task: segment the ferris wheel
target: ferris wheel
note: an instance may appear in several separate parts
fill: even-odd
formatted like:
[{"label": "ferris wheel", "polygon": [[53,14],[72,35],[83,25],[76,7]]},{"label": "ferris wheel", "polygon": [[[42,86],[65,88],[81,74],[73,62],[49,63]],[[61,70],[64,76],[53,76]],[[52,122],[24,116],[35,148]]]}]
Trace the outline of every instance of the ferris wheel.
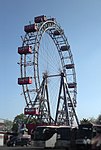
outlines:
[{"label": "ferris wheel", "polygon": [[22,38],[22,46],[18,48],[18,52],[20,55],[20,60],[19,64],[20,66],[21,76],[18,80],[18,84],[22,85],[23,92],[26,103],[26,107],[25,108],[24,113],[29,116],[33,116],[38,119],[42,122],[59,124],[72,125],[74,120],[78,123],[78,120],[75,109],[77,101],[76,100],[77,88],[75,68],[73,57],[70,46],[64,33],[64,31],[61,27],[57,22],[55,18],[47,17],[43,15],[41,16],[35,17],[33,22],[28,24],[29,25],[24,26],[24,30],[25,34]]}]

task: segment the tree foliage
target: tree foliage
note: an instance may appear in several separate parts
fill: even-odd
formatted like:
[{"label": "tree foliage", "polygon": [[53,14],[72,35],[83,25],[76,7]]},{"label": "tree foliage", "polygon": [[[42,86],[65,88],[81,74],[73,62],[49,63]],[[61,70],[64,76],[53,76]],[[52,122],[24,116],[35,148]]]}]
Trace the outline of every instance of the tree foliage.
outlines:
[{"label": "tree foliage", "polygon": [[91,123],[89,119],[83,118],[84,119],[80,120],[80,124],[86,124]]},{"label": "tree foliage", "polygon": [[38,121],[34,118],[29,118],[28,120],[27,116],[22,113],[23,114],[18,115],[14,118],[12,130],[14,132],[18,132],[19,125],[20,125],[23,124],[21,125],[32,124],[36,124],[37,122]]},{"label": "tree foliage", "polygon": [[96,120],[96,123],[100,125],[101,125],[101,113]]},{"label": "tree foliage", "polygon": [[12,130],[13,122],[9,120],[4,120],[4,130],[7,131],[11,131]]},{"label": "tree foliage", "polygon": [[13,123],[17,123],[15,124],[22,123],[20,122],[26,123],[27,118],[23,113],[21,114],[16,116],[14,119]]},{"label": "tree foliage", "polygon": [[27,118],[23,113],[19,115],[18,115],[14,118],[12,130],[14,132],[18,132],[18,128],[20,124],[25,124],[27,119]]}]

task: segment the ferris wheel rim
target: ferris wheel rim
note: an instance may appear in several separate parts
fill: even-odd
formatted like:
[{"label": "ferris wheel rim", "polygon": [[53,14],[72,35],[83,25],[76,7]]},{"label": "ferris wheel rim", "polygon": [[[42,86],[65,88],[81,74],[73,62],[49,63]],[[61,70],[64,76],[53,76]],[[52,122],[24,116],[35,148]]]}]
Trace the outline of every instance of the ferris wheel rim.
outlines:
[{"label": "ferris wheel rim", "polygon": [[[63,30],[57,23],[55,19],[55,21],[49,20],[47,21],[42,23],[40,27],[39,25],[39,29],[36,35],[35,34],[37,42],[35,42],[34,47],[34,58],[33,56],[34,60],[36,57],[37,59],[35,63],[33,59],[34,65],[33,63],[34,71],[34,77],[36,85],[36,91],[38,91],[38,90],[40,86],[39,72],[38,67],[38,63],[36,66],[36,62],[38,62],[38,57],[35,56],[35,52],[36,50],[38,51],[39,49],[41,39],[44,33],[47,32],[52,39],[55,44],[56,47],[58,51],[60,56],[61,56],[61,62],[63,62],[62,67],[63,65],[63,70],[66,76],[66,80],[67,79],[66,70],[66,64],[64,62],[64,58],[62,56],[62,51],[60,50],[61,46],[59,45],[61,45],[57,40],[55,37],[53,40],[53,32],[54,31],[57,30],[60,32],[60,30],[63,31]],[[27,105],[28,104],[27,100],[29,97],[30,105],[32,102],[31,103],[30,93],[28,87],[28,85],[26,85],[26,90],[24,89],[24,85],[23,87],[23,91],[26,101]],[[67,45],[68,43],[67,38],[65,36],[64,32],[61,34],[60,35],[63,40],[65,40],[65,42],[63,42]],[[76,84],[76,77],[75,68],[72,69],[74,81]],[[69,49],[71,57],[70,59],[71,61],[71,65],[72,63],[74,64],[73,58],[71,54],[72,54],[70,49]],[[75,98],[74,99],[76,100],[77,87],[76,85],[74,90],[75,94]],[[21,78],[23,75],[23,70],[22,65],[21,66]],[[48,27],[44,28],[45,25],[49,24],[50,22],[50,25]],[[27,45],[27,42],[26,44],[24,40],[22,45],[25,45],[23,44]],[[27,92],[28,94],[28,98],[27,98],[25,94]],[[58,47],[57,48],[56,42],[58,43]],[[39,44],[39,45],[35,44],[38,43],[39,41]],[[26,36],[29,34],[27,33],[25,36]],[[39,85],[39,87],[37,87],[38,83]],[[26,66],[24,69],[25,70],[26,70]],[[54,30],[52,32],[52,28]],[[38,42],[38,37],[39,39],[39,40]],[[40,37],[38,36],[41,35]],[[22,64],[22,62],[20,63]],[[26,76],[25,74],[24,76]],[[30,41],[30,38],[29,39]]]},{"label": "ferris wheel rim", "polygon": [[[41,32],[43,26],[47,24],[48,23],[53,23],[53,26],[50,26],[45,29],[42,34],[40,39],[39,44],[40,44],[41,39],[45,31],[46,32],[52,30],[50,29],[54,27],[56,31],[57,29],[59,32],[59,30],[63,31],[63,29],[58,25],[56,21],[51,21],[47,20],[49,21],[44,22],[40,27],[38,32]],[[65,74],[65,76],[67,76],[66,73],[66,68],[63,67],[66,66],[64,62],[64,58],[61,56],[60,58],[62,63],[63,71]],[[66,38],[64,39],[67,41],[63,42],[67,44],[65,45],[69,44],[66,37],[65,36],[64,32],[61,34],[60,34],[63,39]],[[76,77],[75,68],[73,68],[73,73],[74,71],[73,75],[74,77],[73,76],[74,80],[74,83],[76,83]],[[71,56],[70,60],[71,58],[71,65],[73,63],[74,64],[73,58],[71,54],[70,58]],[[61,54],[58,55],[61,55],[63,53],[60,52],[62,52],[60,49],[59,47],[59,49],[57,48],[58,52],[58,53],[61,53]],[[53,34],[51,33],[50,35],[48,32],[49,36],[52,38],[53,42],[54,40],[51,35]],[[36,74],[34,76],[35,79],[38,79],[39,77],[36,77]],[[77,87],[76,85],[75,92],[77,92]],[[39,49],[40,48],[36,48],[38,52]],[[54,41],[56,48],[57,46],[56,47],[56,43]],[[36,57],[37,56],[34,56],[34,60]],[[70,49],[70,52],[72,55],[71,51]],[[35,65],[34,64],[35,67],[34,68],[37,66]],[[36,40],[37,42],[37,37]],[[38,70],[37,72],[39,72]],[[37,74],[39,76],[38,73]],[[38,34],[37,35],[38,37]],[[40,84],[39,85],[40,87]]]}]

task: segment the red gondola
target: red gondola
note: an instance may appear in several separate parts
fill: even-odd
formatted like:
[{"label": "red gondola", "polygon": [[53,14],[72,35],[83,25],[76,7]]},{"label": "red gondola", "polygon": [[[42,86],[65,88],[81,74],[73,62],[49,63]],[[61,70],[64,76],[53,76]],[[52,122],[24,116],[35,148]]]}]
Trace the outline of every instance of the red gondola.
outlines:
[{"label": "red gondola", "polygon": [[63,34],[63,33],[62,29],[61,31],[55,30],[53,34],[54,36],[58,36],[62,34]]},{"label": "red gondola", "polygon": [[38,29],[36,25],[37,24],[30,24],[32,25],[28,25],[24,26],[24,31],[27,33],[34,32],[38,31]]},{"label": "red gondola", "polygon": [[30,77],[25,77],[21,78],[18,78],[18,84],[21,85],[28,84],[32,84],[32,78]]},{"label": "red gondola", "polygon": [[53,36],[56,36],[60,35],[60,32],[57,30],[56,31],[55,30],[53,34],[55,35]]},{"label": "red gondola", "polygon": [[70,69],[74,68],[74,64],[68,64],[64,66],[67,68],[65,69]]},{"label": "red gondola", "polygon": [[32,52],[32,50],[30,46],[25,46],[21,47],[18,47],[18,53],[21,54],[31,54]]},{"label": "red gondola", "polygon": [[76,83],[69,83],[68,86],[68,88],[76,88]]},{"label": "red gondola", "polygon": [[69,44],[68,46],[66,45],[62,46],[61,45],[61,49],[62,51],[66,51],[70,48]]},{"label": "red gondola", "polygon": [[46,16],[42,15],[43,16],[38,16],[34,18],[35,23],[45,22],[47,20]]},{"label": "red gondola", "polygon": [[25,108],[24,110],[24,114],[27,115],[39,115],[39,112],[37,108]]}]

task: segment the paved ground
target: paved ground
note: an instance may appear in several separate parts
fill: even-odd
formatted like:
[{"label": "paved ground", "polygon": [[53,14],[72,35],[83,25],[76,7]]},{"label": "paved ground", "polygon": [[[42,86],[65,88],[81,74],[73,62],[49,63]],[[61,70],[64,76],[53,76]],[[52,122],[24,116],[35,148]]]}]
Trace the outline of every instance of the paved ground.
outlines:
[{"label": "paved ground", "polygon": [[[36,148],[30,147],[0,147],[0,150],[45,150],[43,149]],[[60,149],[55,149],[56,150],[60,150]],[[47,150],[51,150],[53,149],[49,149]],[[63,150],[65,149],[61,149],[62,150]]]},{"label": "paved ground", "polygon": [[[30,147],[0,147],[0,150],[45,150],[43,149],[36,148]],[[47,150],[51,150],[53,149],[49,149]],[[57,150],[59,149],[54,149]],[[63,150],[65,149],[60,149]]]},{"label": "paved ground", "polygon": [[[5,147],[0,146],[0,150],[44,150],[46,149],[39,148],[27,147],[26,146],[20,147],[9,147],[3,146]],[[64,149],[54,149],[57,150],[66,150]],[[49,149],[47,150],[51,150],[53,149]]]},{"label": "paved ground", "polygon": [[35,149],[32,147],[0,147],[0,150],[41,150],[39,149]]}]

